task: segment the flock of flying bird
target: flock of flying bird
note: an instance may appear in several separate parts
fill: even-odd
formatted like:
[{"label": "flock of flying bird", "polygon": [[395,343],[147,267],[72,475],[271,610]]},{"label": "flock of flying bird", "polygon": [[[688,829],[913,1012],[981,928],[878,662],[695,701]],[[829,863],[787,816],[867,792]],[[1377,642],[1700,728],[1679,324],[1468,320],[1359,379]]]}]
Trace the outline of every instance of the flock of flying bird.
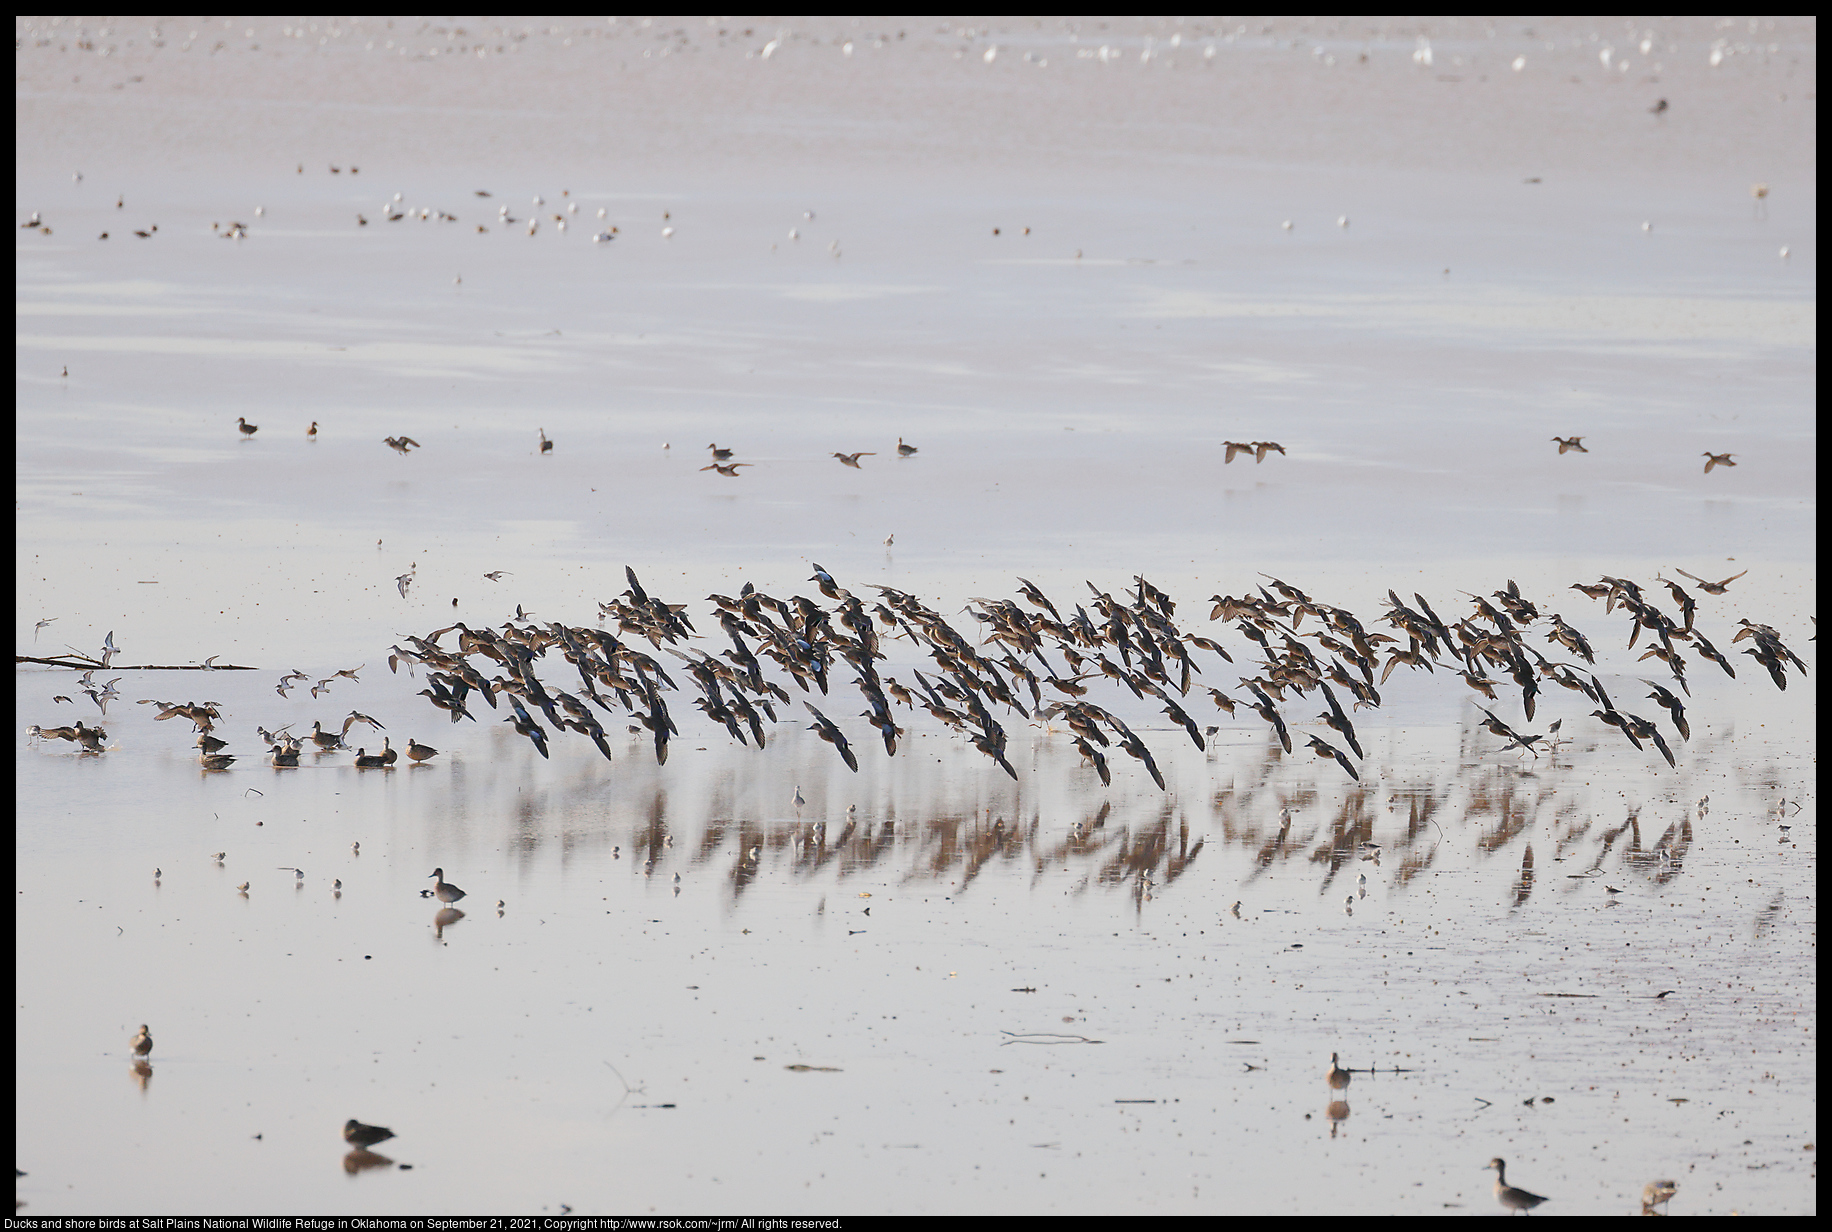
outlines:
[{"label": "flock of flying bird", "polygon": [[[831,607],[798,594],[785,602],[746,585],[738,596],[710,595],[727,648],[715,656],[691,644],[701,636],[680,606],[650,595],[627,567],[628,590],[600,606],[600,629],[524,620],[481,630],[458,623],[391,648],[389,667],[427,665],[429,687],[418,691],[456,723],[475,718],[474,700],[511,710],[503,719],[548,757],[550,729],[583,733],[610,760],[605,722],[628,720],[630,733],[648,732],[660,763],[678,730],[668,696],[682,691],[669,669],[687,674],[698,694],[691,703],[742,743],[766,744],[765,730],[796,697],[762,670],[766,658],[788,675],[818,733],[856,773],[858,758],[841,728],[810,699],[848,669],[889,756],[905,733],[892,707],[926,710],[1017,779],[995,705],[1029,720],[1065,723],[1084,758],[1110,784],[1109,752],[1116,749],[1137,760],[1161,789],[1165,781],[1142,738],[1116,715],[1087,699],[1090,682],[1106,677],[1171,718],[1201,750],[1216,730],[1190,714],[1199,652],[1233,665],[1236,657],[1218,641],[1177,627],[1171,598],[1142,577],[1119,597],[1096,589],[1068,615],[1034,585],[1020,577],[1022,600],[973,598],[974,637],[965,636],[911,594],[881,585],[869,606],[816,564],[812,578]],[[1307,734],[1308,750],[1359,780],[1364,752],[1348,709],[1375,708],[1394,669],[1453,672],[1490,702],[1511,679],[1530,723],[1544,682],[1579,693],[1639,750],[1647,740],[1673,765],[1674,751],[1654,721],[1618,708],[1596,673],[1589,639],[1557,613],[1540,611],[1512,582],[1488,598],[1472,595],[1472,613],[1447,625],[1420,594],[1409,604],[1391,590],[1376,632],[1356,616],[1268,575],[1257,594],[1211,596],[1210,621],[1229,621],[1257,655],[1233,693],[1204,684],[1194,693],[1231,716],[1242,705],[1263,718],[1288,754],[1295,745],[1280,706],[1321,694],[1319,720],[1338,734],[1344,748]],[[1689,739],[1687,651],[1734,677],[1735,667],[1696,625],[1697,601],[1680,583],[1662,578],[1677,611],[1671,615],[1631,580],[1609,577],[1573,589],[1631,617],[1628,650],[1649,636],[1643,659],[1658,658],[1673,688],[1644,679],[1681,741]],[[1735,637],[1784,690],[1789,667],[1807,670],[1773,628],[1744,620]],[[877,669],[887,658],[881,638],[903,637],[935,663],[905,683]],[[1513,749],[1537,755],[1537,744],[1558,732],[1522,734],[1486,708],[1484,726]],[[577,693],[543,683],[535,665],[552,650],[578,674]],[[1735,577],[1708,583],[1687,574],[1706,594],[1723,594]],[[1539,636],[1577,662],[1551,659],[1533,643]],[[639,647],[642,641],[680,662],[671,666]]]}]

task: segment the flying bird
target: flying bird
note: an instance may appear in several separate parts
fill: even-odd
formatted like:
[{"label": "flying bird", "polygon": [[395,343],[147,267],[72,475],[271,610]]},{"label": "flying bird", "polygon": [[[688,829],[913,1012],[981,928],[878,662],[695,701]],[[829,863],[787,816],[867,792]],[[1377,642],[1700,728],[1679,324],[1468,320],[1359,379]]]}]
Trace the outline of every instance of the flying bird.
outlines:
[{"label": "flying bird", "polygon": [[1729,584],[1745,575],[1747,570],[1717,582],[1708,582],[1682,569],[1676,569],[1675,571],[1695,582],[1706,594],[1719,595],[1725,594]]}]

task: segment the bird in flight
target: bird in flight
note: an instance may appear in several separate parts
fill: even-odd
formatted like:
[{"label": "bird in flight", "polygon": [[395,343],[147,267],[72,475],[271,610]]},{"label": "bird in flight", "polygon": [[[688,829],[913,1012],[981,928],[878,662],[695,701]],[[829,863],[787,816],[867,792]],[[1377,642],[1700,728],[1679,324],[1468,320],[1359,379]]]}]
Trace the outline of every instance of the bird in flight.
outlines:
[{"label": "bird in flight", "polygon": [[1704,467],[1704,473],[1709,473],[1716,466],[1721,466],[1733,467],[1737,465],[1732,459],[1734,455],[1730,453],[1717,454],[1706,452],[1701,455],[1706,457],[1707,461]]},{"label": "bird in flight", "polygon": [[875,451],[861,451],[850,454],[836,452],[832,455],[844,465],[860,470],[858,459],[863,456],[875,456]]},{"label": "bird in flight", "polygon": [[1676,569],[1675,571],[1692,580],[1707,594],[1718,595],[1724,594],[1729,584],[1745,575],[1749,570],[1744,570],[1738,574],[1717,582],[1709,582],[1697,577],[1682,569]]},{"label": "bird in flight", "polygon": [[1566,438],[1555,437],[1551,439],[1559,445],[1559,452],[1561,456],[1569,451],[1590,452],[1581,443],[1583,438],[1579,435]]},{"label": "bird in flight", "polygon": [[497,570],[485,573],[482,576],[494,582],[499,582],[502,577],[506,575],[513,575],[508,571]]},{"label": "bird in flight", "polygon": [[751,465],[747,463],[739,463],[721,464],[716,462],[706,467],[698,468],[702,471],[713,470],[726,477],[738,477],[738,468]]}]

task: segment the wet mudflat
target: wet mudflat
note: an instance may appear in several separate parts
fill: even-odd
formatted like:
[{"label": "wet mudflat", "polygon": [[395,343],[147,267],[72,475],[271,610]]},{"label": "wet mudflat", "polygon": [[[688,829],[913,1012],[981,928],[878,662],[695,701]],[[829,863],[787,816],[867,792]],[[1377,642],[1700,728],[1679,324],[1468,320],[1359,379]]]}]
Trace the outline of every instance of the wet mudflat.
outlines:
[{"label": "wet mudflat", "polygon": [[[1360,95],[1424,134],[1465,84],[1531,167],[1464,140],[1457,158],[1335,137],[1298,159],[1142,122],[1077,153],[1073,107],[1153,96],[1142,117],[1284,87],[1294,121],[1337,114],[1315,88],[1360,52],[1145,31],[1045,45],[925,33],[919,43],[711,37],[703,54],[542,34],[456,66],[424,45],[384,73],[348,42],[319,53],[383,91],[434,67],[481,99],[479,145],[458,164],[428,156],[416,110],[324,126],[324,78],[276,32],[176,66],[177,28],[143,63],[153,99],[53,79],[57,43],[22,52],[18,221],[41,209],[54,232],[18,231],[18,652],[123,646],[120,663],[237,662],[259,672],[130,672],[103,717],[66,671],[21,666],[15,728],[99,720],[105,753],[18,738],[17,1107],[24,1213],[198,1211],[1384,1212],[1497,1212],[1488,1158],[1559,1213],[1632,1212],[1647,1180],[1677,1178],[1676,1213],[1813,1210],[1815,757],[1813,678],[1779,692],[1730,639],[1742,618],[1773,625],[1815,671],[1812,149],[1774,98],[1811,82],[1811,27],[1706,67],[1716,33],[1684,30],[1660,74],[1601,65],[1584,29],[1552,36],[1590,106],[1531,122],[1445,61],[1461,56],[1537,98],[1538,39],[1496,50],[1435,31],[1437,64],[1419,64],[1413,35],[1374,41]],[[1492,707],[1525,732],[1561,719],[1564,744],[1535,758],[1505,749],[1454,676],[1398,671],[1359,726],[1362,781],[1279,749],[1258,717],[1207,710],[1208,749],[1115,687],[1098,696],[1151,746],[1166,788],[1121,756],[1104,787],[1062,728],[1005,716],[1016,780],[920,711],[889,759],[842,682],[829,706],[861,755],[856,776],[802,722],[782,722],[759,752],[688,710],[664,767],[643,734],[607,723],[612,760],[569,736],[544,760],[492,710],[455,725],[426,703],[424,669],[387,670],[388,646],[459,620],[594,622],[628,566],[712,630],[707,592],[815,595],[814,560],[856,593],[896,586],[948,616],[1027,577],[1058,600],[1152,580],[1188,629],[1251,650],[1204,609],[1276,576],[1373,620],[1389,587],[1457,614],[1508,581],[1594,638],[1602,683],[1638,705],[1657,666],[1574,582],[1750,572],[1698,611],[1739,678],[1699,663],[1678,768],[1633,749],[1574,693]],[[600,81],[611,65],[654,89],[707,86],[663,134],[620,125],[623,160],[581,147],[567,123],[521,123],[514,92]],[[726,130],[732,74],[792,67],[769,102],[832,116],[869,52],[879,78],[932,103],[918,123],[865,109],[852,125]],[[359,772],[349,750],[270,768],[253,729],[339,727],[353,709],[441,751],[425,766]],[[250,160],[275,134],[135,148],[121,128],[278,88],[262,109],[301,153]],[[188,723],[137,700],[219,701],[234,766],[203,773]],[[982,163],[958,145],[989,96],[1021,140]],[[1701,119],[1677,135],[1646,107],[1690,83]],[[1746,167],[1724,161],[1754,106],[1778,108]],[[396,1134],[356,1156],[338,1132],[352,1116]],[[1282,441],[1287,453],[1223,462],[1222,439]],[[703,471],[711,440],[753,464],[734,479]],[[393,195],[461,218],[385,221]],[[467,893],[450,907],[421,896],[435,867]],[[1582,164],[1602,150],[1627,172],[1600,182]],[[1335,738],[1294,698],[1293,732]],[[139,1069],[128,1042],[143,1021],[157,1042]],[[1325,1082],[1330,1052],[1356,1072],[1346,1091]],[[925,663],[887,641],[887,673]]]}]

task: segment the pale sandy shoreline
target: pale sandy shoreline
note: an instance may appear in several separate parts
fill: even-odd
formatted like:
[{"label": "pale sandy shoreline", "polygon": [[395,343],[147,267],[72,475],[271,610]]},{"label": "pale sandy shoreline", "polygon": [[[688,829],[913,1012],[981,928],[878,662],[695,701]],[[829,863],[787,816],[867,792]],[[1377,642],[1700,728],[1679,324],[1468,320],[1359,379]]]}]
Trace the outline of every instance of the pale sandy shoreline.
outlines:
[{"label": "pale sandy shoreline", "polygon": [[[16,223],[16,300],[16,642],[22,655],[117,642],[127,663],[227,658],[262,671],[132,673],[103,718],[65,671],[16,672],[19,1213],[219,1213],[1281,1213],[1493,1211],[1486,1158],[1569,1214],[1630,1210],[1647,1179],[1677,1174],[1683,1214],[1813,1210],[1817,681],[1778,691],[1729,638],[1742,618],[1772,624],[1816,673],[1816,22],[1794,19],[1145,22],[868,19],[373,20],[16,20]],[[648,589],[708,624],[708,593],[814,594],[813,561],[857,593],[894,585],[949,616],[1028,577],[1059,603],[1149,580],[1176,599],[1178,624],[1247,651],[1204,600],[1280,579],[1374,619],[1389,587],[1456,617],[1508,580],[1597,639],[1603,681],[1646,710],[1642,646],[1572,582],[1749,571],[1698,613],[1739,677],[1698,665],[1677,767],[1631,748],[1564,689],[1540,702],[1571,743],[1541,759],[1502,752],[1459,679],[1400,671],[1358,723],[1368,750],[1360,784],[1313,756],[1286,758],[1244,706],[1200,751],[1153,706],[1101,691],[1160,759],[1166,790],[1121,756],[1105,788],[1061,732],[1006,715],[1016,781],[924,713],[887,758],[843,681],[819,704],[855,737],[857,775],[797,720],[748,749],[684,704],[669,764],[618,724],[609,760],[572,735],[545,761],[493,711],[454,727],[384,663],[390,643],[460,620],[592,622],[633,566]],[[359,772],[341,751],[281,772],[263,763],[252,729],[339,722],[353,708],[442,751],[424,768]],[[202,774],[186,722],[156,722],[139,698],[220,700],[237,765]],[[392,1127],[391,1168],[345,1172],[348,1117]],[[22,733],[82,717],[110,730],[100,758]],[[435,867],[469,892],[456,919],[417,897]],[[713,440],[754,465],[734,480],[701,471]],[[1286,454],[1222,462],[1225,440],[1280,440]],[[1343,1100],[1320,1080],[1331,1051],[1361,1071]],[[278,675],[361,673],[276,697]],[[143,1074],[127,1046],[143,1020],[159,1042]],[[1293,732],[1329,734],[1295,698]],[[893,642],[897,676],[925,660]]]}]

